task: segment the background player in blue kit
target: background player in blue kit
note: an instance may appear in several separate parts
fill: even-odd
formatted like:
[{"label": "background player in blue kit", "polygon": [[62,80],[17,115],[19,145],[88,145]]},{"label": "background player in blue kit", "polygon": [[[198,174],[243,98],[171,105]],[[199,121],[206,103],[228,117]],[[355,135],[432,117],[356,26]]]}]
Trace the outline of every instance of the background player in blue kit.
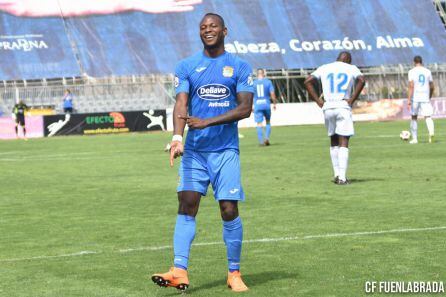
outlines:
[{"label": "background player in blue kit", "polygon": [[[174,158],[183,155],[179,171],[180,180],[178,188],[179,209],[174,234],[174,266],[166,273],[153,275],[152,279],[157,285],[175,287],[180,290],[185,290],[189,285],[187,272],[190,248],[196,232],[195,216],[197,215],[201,197],[206,195],[208,186],[212,184],[215,198],[219,203],[223,226],[223,238],[227,249],[228,267],[228,276],[227,285],[234,291],[248,291],[240,276],[240,259],[243,233],[242,222],[238,213],[238,201],[244,200],[244,194],[241,183],[237,121],[250,116],[253,96],[253,85],[250,66],[242,60],[224,50],[224,39],[227,33],[223,18],[217,14],[209,13],[204,16],[200,23],[200,36],[205,50],[181,61],[177,66],[175,79],[176,95],[176,102],[173,115],[174,133],[171,144],[170,163],[172,167]],[[186,123],[189,129],[184,147],[181,141]]]},{"label": "background player in blue kit", "polygon": [[[270,145],[269,138],[270,138],[271,130],[270,120],[271,116],[271,98],[273,101],[273,107],[276,111],[276,98],[273,85],[271,81],[265,77],[265,71],[262,69],[257,69],[257,78],[254,82],[254,105],[255,121],[257,124],[257,130],[258,140],[260,145]],[[263,127],[262,125],[265,118],[266,123],[265,128],[265,135],[263,135]]]}]

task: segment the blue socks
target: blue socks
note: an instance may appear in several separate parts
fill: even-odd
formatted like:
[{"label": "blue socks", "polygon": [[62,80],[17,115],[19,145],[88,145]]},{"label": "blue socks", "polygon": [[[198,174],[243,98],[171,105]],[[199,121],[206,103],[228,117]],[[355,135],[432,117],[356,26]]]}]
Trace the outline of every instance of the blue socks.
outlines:
[{"label": "blue socks", "polygon": [[[261,127],[257,126],[256,128],[257,132],[258,140],[260,144],[263,144],[263,127]],[[266,124],[265,129],[265,139],[268,140],[269,140],[271,132],[271,126],[270,124]]]},{"label": "blue socks", "polygon": [[243,235],[243,231],[242,222],[239,216],[237,218],[231,221],[223,221],[223,239],[225,243],[227,251],[228,264],[228,268],[230,272],[237,271],[235,270],[240,270],[240,260],[242,244]]},{"label": "blue socks", "polygon": [[[185,215],[178,214],[174,234],[174,265],[175,267],[187,270],[191,244],[194,239],[196,230],[196,222],[194,217]],[[240,260],[243,235],[243,230],[241,218],[239,217],[231,221],[223,221],[223,239],[227,248],[228,268],[230,272],[240,270]]]},{"label": "blue socks", "polygon": [[271,132],[271,126],[270,124],[266,124],[265,128],[266,132],[266,139],[267,139],[269,140]]},{"label": "blue socks", "polygon": [[263,128],[258,126],[256,128],[257,132],[258,140],[260,144],[263,144]]},{"label": "blue socks", "polygon": [[195,217],[184,215],[178,214],[174,234],[174,265],[175,267],[187,270],[188,266],[188,262],[191,244],[194,239],[196,230],[196,226]]}]

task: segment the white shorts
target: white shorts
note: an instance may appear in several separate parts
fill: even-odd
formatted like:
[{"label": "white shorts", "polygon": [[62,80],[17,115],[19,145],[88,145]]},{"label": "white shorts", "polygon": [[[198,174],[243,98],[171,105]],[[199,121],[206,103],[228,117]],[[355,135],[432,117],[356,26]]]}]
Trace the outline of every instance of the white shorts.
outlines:
[{"label": "white shorts", "polygon": [[431,102],[412,102],[411,109],[411,114],[414,116],[420,116],[429,117],[433,115],[433,108]]},{"label": "white shorts", "polygon": [[328,136],[331,136],[335,134],[343,136],[354,136],[354,130],[353,123],[352,114],[350,109],[342,108],[336,108],[334,109],[328,109],[324,110],[325,124],[328,132]]}]

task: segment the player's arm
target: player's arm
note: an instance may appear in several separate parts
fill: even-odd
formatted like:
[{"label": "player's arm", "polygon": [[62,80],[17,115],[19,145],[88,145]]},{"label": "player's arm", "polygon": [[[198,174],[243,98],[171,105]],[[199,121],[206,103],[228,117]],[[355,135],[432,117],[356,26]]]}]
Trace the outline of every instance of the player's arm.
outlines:
[{"label": "player's arm", "polygon": [[187,115],[187,109],[189,94],[184,92],[176,94],[176,101],[173,112],[173,127],[174,125],[173,137],[170,146],[170,165],[173,166],[173,160],[183,154],[184,148],[182,141],[183,136],[186,123],[183,118]]},{"label": "player's arm", "polygon": [[240,120],[244,118],[248,118],[250,116],[252,109],[253,97],[253,93],[249,92],[238,92],[237,95],[237,101],[238,105],[236,108],[218,116],[206,119],[201,119],[193,117],[181,117],[186,120],[189,127],[193,129],[203,129],[207,127],[235,122]]},{"label": "player's arm", "polygon": [[311,75],[307,77],[307,78],[304,82],[305,87],[309,94],[311,100],[312,100],[316,102],[318,106],[322,108],[324,104],[324,102],[321,97],[318,96],[315,87],[315,85],[317,81],[317,78]]},{"label": "player's arm", "polygon": [[365,85],[365,80],[364,76],[361,75],[356,78],[355,84],[355,88],[351,98],[347,100],[348,104],[351,106],[352,106],[354,102],[358,99]]},{"label": "player's arm", "polygon": [[183,118],[187,116],[188,109],[189,91],[190,83],[189,85],[188,66],[184,63],[180,62],[177,66],[175,72],[175,79],[174,83],[176,95],[176,101],[174,106],[173,117],[173,122],[174,130],[172,140],[170,146],[170,165],[173,166],[173,160],[183,154],[184,148],[182,141],[185,127],[185,122]]},{"label": "player's arm", "polygon": [[408,86],[408,100],[407,102],[409,111],[411,108],[411,101],[413,96],[414,90],[414,84],[413,80],[410,80]]},{"label": "player's arm", "polygon": [[433,94],[435,88],[433,83],[431,80],[429,83],[430,92],[429,93],[429,98],[432,98]]},{"label": "player's arm", "polygon": [[187,114],[187,108],[188,100],[189,96],[188,93],[180,93],[176,95],[176,102],[174,108],[173,115],[174,135],[178,135],[183,136],[186,122],[180,117],[182,117]]},{"label": "player's arm", "polygon": [[270,96],[273,102],[273,109],[276,110],[277,98],[275,94],[274,85],[273,87],[272,83],[271,81],[270,92]]}]

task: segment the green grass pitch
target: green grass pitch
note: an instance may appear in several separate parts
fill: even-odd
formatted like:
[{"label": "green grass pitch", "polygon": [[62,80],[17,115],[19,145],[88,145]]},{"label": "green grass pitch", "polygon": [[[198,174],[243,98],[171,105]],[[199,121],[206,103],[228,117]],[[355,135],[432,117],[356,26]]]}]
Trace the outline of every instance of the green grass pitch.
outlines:
[{"label": "green grass pitch", "polygon": [[[240,207],[245,239],[242,256],[242,273],[250,289],[244,296],[363,296],[365,281],[446,281],[446,120],[436,120],[437,142],[428,145],[425,124],[420,120],[419,145],[411,145],[398,139],[399,131],[408,129],[409,122],[355,123],[356,135],[351,142],[349,176],[354,182],[348,186],[336,186],[330,182],[332,175],[327,138],[324,126],[272,127],[271,147],[258,147],[255,129],[243,129],[241,143],[242,176],[247,199]],[[108,296],[178,296],[176,289],[156,287],[149,279],[151,273],[167,271],[172,262],[172,237],[177,207],[176,194],[178,159],[173,169],[168,166],[168,155],[162,150],[171,137],[168,133],[81,137],[62,137],[0,142],[0,296]],[[197,219],[197,233],[191,255],[189,274],[191,284],[187,296],[233,296],[226,286],[226,259],[218,207],[211,193],[202,202]]]}]

